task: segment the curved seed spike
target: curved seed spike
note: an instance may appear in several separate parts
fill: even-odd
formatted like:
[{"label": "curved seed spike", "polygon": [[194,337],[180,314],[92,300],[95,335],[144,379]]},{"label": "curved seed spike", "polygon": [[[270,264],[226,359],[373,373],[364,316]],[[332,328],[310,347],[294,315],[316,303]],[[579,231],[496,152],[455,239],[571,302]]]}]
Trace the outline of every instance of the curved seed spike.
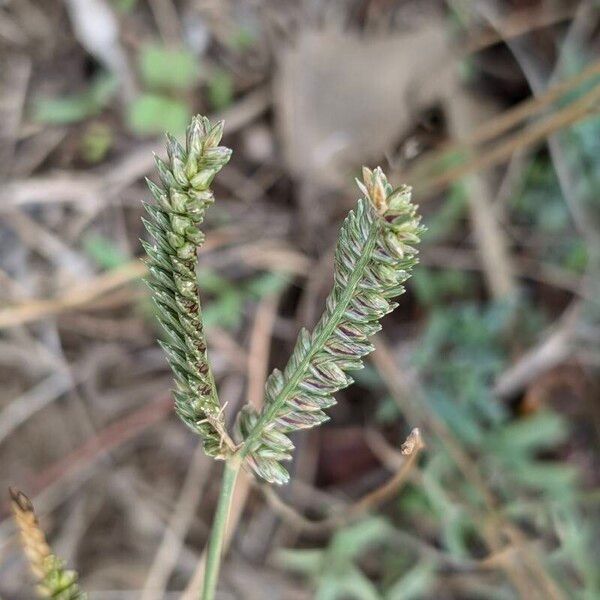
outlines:
[{"label": "curved seed spike", "polygon": [[361,358],[374,349],[367,339],[380,328],[379,320],[397,305],[390,299],[405,291],[400,282],[407,279],[416,260],[416,249],[410,244],[419,240],[422,230],[414,205],[410,204],[410,188],[403,186],[394,192],[381,168],[373,170],[363,167],[363,181],[358,184],[365,197],[360,199],[354,211],[350,212],[341,229],[335,255],[334,286],[327,300],[324,313],[311,334],[302,328],[287,366],[281,371],[276,370],[267,380],[264,407],[260,415],[248,410],[240,413],[237,427],[244,440],[241,452],[257,475],[273,483],[286,483],[289,475],[279,462],[290,457],[291,448],[286,436],[290,432],[318,425],[328,419],[322,410],[334,404],[333,393],[353,383],[347,372],[362,366]]},{"label": "curved seed spike", "polygon": [[181,419],[202,437],[205,451],[211,456],[222,457],[232,443],[227,435],[221,407],[218,400],[213,376],[209,364],[198,296],[196,252],[205,237],[196,227],[203,220],[205,208],[214,200],[209,187],[214,177],[231,157],[231,150],[205,145],[208,134],[216,145],[222,133],[222,124],[212,127],[205,117],[195,116],[187,130],[185,150],[173,136],[167,135],[168,164],[155,156],[162,187],[148,180],[148,185],[157,204],[145,205],[150,219],[143,224],[154,238],[155,244],[143,244],[149,258],[150,285],[157,308],[157,316],[168,335],[169,343],[161,343],[172,367],[176,386],[175,407]]},{"label": "curved seed spike", "polygon": [[39,525],[32,503],[23,492],[9,488],[13,513],[19,532],[23,548],[28,559],[31,570],[38,583],[37,587],[39,595],[43,598],[66,600],[87,600],[87,595],[79,588],[77,572],[65,568],[64,564],[52,551],[46,540],[45,535]]}]

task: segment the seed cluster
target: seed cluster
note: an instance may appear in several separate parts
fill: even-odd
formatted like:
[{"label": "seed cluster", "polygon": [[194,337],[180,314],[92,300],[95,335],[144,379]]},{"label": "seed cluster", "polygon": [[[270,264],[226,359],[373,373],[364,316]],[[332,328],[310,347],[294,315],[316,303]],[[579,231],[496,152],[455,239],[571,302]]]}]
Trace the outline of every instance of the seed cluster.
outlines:
[{"label": "seed cluster", "polygon": [[362,368],[362,358],[374,349],[368,338],[381,329],[379,320],[398,305],[391,299],[405,292],[403,285],[417,261],[415,244],[419,242],[422,229],[415,205],[410,202],[411,190],[406,185],[394,190],[379,167],[373,171],[363,168],[363,181],[356,181],[364,195],[346,219],[340,231],[335,255],[334,286],[327,299],[325,311],[313,331],[301,330],[291,357],[283,371],[275,369],[267,380],[264,409],[259,413],[247,406],[241,411],[237,425],[239,434],[246,443],[247,460],[254,471],[268,482],[282,484],[288,482],[289,474],[280,461],[290,460],[294,446],[288,436],[294,431],[318,425],[328,419],[324,410],[335,404],[334,393],[354,382],[347,372]]},{"label": "seed cluster", "polygon": [[202,436],[205,452],[213,457],[222,457],[224,449],[224,440],[228,439],[212,373],[209,365],[197,283],[197,250],[204,240],[204,235],[198,228],[204,219],[205,210],[215,200],[210,187],[215,176],[230,159],[231,149],[219,145],[223,132],[223,121],[212,125],[206,117],[196,116],[187,130],[185,150],[173,137],[168,136],[168,163],[155,158],[162,186],[147,182],[156,203],[144,205],[151,219],[144,221],[145,227],[154,239],[154,245],[142,241],[148,255],[149,281],[158,317],[168,336],[168,340],[160,343],[167,355],[175,377],[176,388],[174,392],[176,412],[187,425]]}]

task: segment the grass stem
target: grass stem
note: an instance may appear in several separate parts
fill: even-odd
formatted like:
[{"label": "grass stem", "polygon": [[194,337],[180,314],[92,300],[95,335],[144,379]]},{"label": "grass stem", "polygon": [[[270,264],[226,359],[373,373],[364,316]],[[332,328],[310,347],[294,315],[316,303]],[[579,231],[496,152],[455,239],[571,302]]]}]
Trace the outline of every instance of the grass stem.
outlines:
[{"label": "grass stem", "polygon": [[226,461],[223,473],[221,489],[210,537],[201,600],[213,600],[217,585],[223,545],[235,484],[241,465],[241,460],[236,455]]}]

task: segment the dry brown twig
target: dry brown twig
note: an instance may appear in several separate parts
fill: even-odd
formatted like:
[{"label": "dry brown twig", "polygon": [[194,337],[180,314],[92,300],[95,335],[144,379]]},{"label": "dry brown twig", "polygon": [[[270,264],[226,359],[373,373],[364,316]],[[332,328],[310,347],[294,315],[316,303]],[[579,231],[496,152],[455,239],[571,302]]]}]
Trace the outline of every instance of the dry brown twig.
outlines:
[{"label": "dry brown twig", "polygon": [[12,327],[35,321],[45,317],[54,315],[64,311],[81,307],[133,280],[139,279],[144,275],[146,268],[142,263],[136,260],[103,274],[84,284],[78,284],[62,295],[51,299],[33,300],[16,305],[7,307],[0,311],[0,328]]},{"label": "dry brown twig", "polygon": [[[400,174],[399,179],[411,181],[422,178],[431,170],[432,166],[453,153],[461,153],[485,143],[506,133],[511,129],[542,112],[546,108],[562,96],[577,88],[587,81],[600,74],[600,60],[590,64],[578,74],[555,85],[543,93],[532,97],[505,111],[496,117],[482,124],[463,139],[453,140],[441,145],[438,149],[427,155],[412,168]],[[568,105],[561,110],[569,109]]]},{"label": "dry brown twig", "polygon": [[592,116],[598,111],[597,105],[600,100],[600,83],[563,109],[558,110],[551,116],[535,123],[501,142],[488,151],[480,153],[477,157],[468,162],[446,170],[438,176],[430,178],[420,184],[420,197],[428,197],[441,190],[462,177],[476,171],[494,166],[509,158],[516,150],[534,145],[560,130]]},{"label": "dry brown twig", "polygon": [[[488,180],[483,172],[475,172],[463,180],[463,185],[466,191],[471,224],[479,252],[487,285],[492,296],[496,299],[506,298],[514,294],[517,286],[515,271],[506,236],[497,217]],[[481,103],[467,90],[460,86],[447,99],[450,129],[456,138],[460,139],[474,127],[474,115],[482,117]],[[468,160],[475,160],[474,154]]]},{"label": "dry brown twig", "polygon": [[[147,273],[147,267],[136,259],[110,271],[98,275],[86,283],[75,285],[62,294],[54,298],[27,300],[0,310],[0,330],[33,322],[71,310],[84,308],[93,304],[131,283],[142,279]],[[251,267],[287,272],[297,275],[305,275],[309,268],[310,260],[302,254],[284,246],[262,242],[258,243],[250,242],[236,247],[234,253],[236,258]],[[236,232],[228,228],[221,231],[215,231],[200,252],[209,252],[226,245],[235,239]]]},{"label": "dry brown twig", "polygon": [[[83,284],[77,284],[63,294],[55,298],[29,301],[13,306],[9,306],[0,311],[0,329],[28,323],[69,310],[82,307],[133,281],[141,279],[147,272],[146,266],[140,261],[136,259],[112,270],[97,276],[92,280]],[[210,251],[228,243],[233,239],[235,234],[230,231],[226,230],[219,232],[215,232],[203,248],[203,252]]]},{"label": "dry brown twig", "polygon": [[182,36],[181,25],[177,11],[172,0],[150,0],[149,5],[154,17],[154,19],[162,37],[166,43],[175,45],[181,42]]},{"label": "dry brown twig", "polygon": [[425,446],[422,437],[418,428],[414,428],[401,446],[401,454],[406,458],[395,474],[381,486],[367,494],[338,513],[322,519],[309,519],[285,502],[281,498],[270,486],[260,485],[260,489],[272,509],[291,526],[298,530],[306,533],[323,534],[339,528],[363,516],[394,496],[402,487],[407,480],[421,451]]},{"label": "dry brown twig", "polygon": [[[542,284],[564,290],[578,297],[583,297],[585,293],[580,282],[580,277],[562,268],[524,256],[515,257],[516,275],[520,278],[538,282]],[[425,249],[421,256],[421,265],[457,270],[472,271],[481,271],[483,266],[474,251],[443,244],[437,244]]]},{"label": "dry brown twig", "polygon": [[511,11],[498,25],[497,30],[489,30],[467,41],[464,51],[468,53],[476,53],[496,43],[505,41],[509,38],[517,37],[535,30],[545,28],[569,20],[575,14],[575,8],[568,5],[564,7],[556,7],[551,11],[547,9],[537,10],[526,9]]}]

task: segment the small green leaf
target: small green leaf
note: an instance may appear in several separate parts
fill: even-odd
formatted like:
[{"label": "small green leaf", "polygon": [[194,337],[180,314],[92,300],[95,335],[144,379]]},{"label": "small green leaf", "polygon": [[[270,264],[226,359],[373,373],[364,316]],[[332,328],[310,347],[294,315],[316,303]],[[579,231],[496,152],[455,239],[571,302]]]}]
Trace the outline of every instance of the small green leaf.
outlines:
[{"label": "small green leaf", "polygon": [[283,549],[276,552],[275,557],[275,562],[280,566],[291,571],[303,574],[316,576],[320,572],[323,567],[324,551],[320,550],[300,549]]},{"label": "small green leaf", "polygon": [[435,305],[449,297],[463,297],[472,292],[475,286],[473,279],[469,274],[461,271],[451,269],[437,270],[428,269],[423,267],[415,273],[413,283],[414,287],[414,291],[420,303],[427,305]]},{"label": "small green leaf", "polygon": [[224,329],[234,329],[240,326],[243,313],[243,303],[241,295],[235,291],[229,291],[220,295],[207,305],[203,312],[203,318],[205,327],[209,328],[213,326],[218,326]]},{"label": "small green leaf", "polygon": [[550,495],[563,494],[560,499],[566,501],[568,498],[564,495],[566,490],[572,489],[578,478],[578,474],[577,470],[574,466],[563,463],[554,462],[528,461],[522,461],[512,465],[511,473],[515,479],[531,489],[536,490],[541,490]]},{"label": "small green leaf", "polygon": [[[375,422],[386,425],[390,425],[398,421],[398,420],[402,415],[402,411],[392,396],[385,396],[378,403],[375,415]],[[356,377],[353,376],[356,383]],[[361,373],[361,371],[357,371],[357,373]]]},{"label": "small green leaf", "polygon": [[137,0],[112,0],[112,3],[116,10],[122,13],[126,14],[131,13],[137,4]]},{"label": "small green leaf", "polygon": [[377,517],[371,517],[340,530],[334,535],[329,548],[329,553],[337,561],[351,561],[363,552],[374,545],[380,544],[388,539],[391,534],[391,530],[390,526],[383,518]]},{"label": "small green leaf", "polygon": [[171,90],[189,90],[197,83],[199,69],[196,58],[191,52],[185,49],[171,49],[158,45],[153,44],[145,47],[140,53],[139,57],[140,75],[145,85],[151,88],[159,88]]},{"label": "small green leaf", "polygon": [[350,566],[340,573],[331,573],[326,575],[320,582],[315,596],[316,600],[380,600],[380,597],[374,584],[356,567]]},{"label": "small green leaf", "polygon": [[254,277],[247,285],[246,289],[250,296],[259,299],[274,294],[278,293],[288,284],[289,280],[284,274],[276,272],[267,272]]},{"label": "small green leaf", "polygon": [[257,38],[256,32],[248,27],[240,26],[233,34],[230,39],[229,42],[235,50],[240,52],[249,49],[255,42]]},{"label": "small green leaf", "polygon": [[88,89],[81,93],[57,98],[40,98],[34,103],[33,116],[36,121],[52,124],[68,124],[80,122],[91,116],[97,115],[109,104],[117,89],[117,81],[112,75],[102,74],[93,81]]},{"label": "small green leaf", "polygon": [[588,262],[588,249],[583,239],[574,239],[566,251],[566,255],[564,259],[564,267],[569,270],[576,273],[581,274],[583,273]]},{"label": "small green leaf", "polygon": [[126,263],[130,258],[120,250],[113,241],[103,236],[96,234],[90,234],[84,238],[83,243],[85,252],[100,266],[106,269],[112,269],[120,266]]},{"label": "small green leaf", "polygon": [[501,428],[497,433],[487,435],[490,447],[508,453],[531,453],[556,446],[564,441],[568,434],[567,422],[557,414],[549,411],[545,411],[529,416],[508,424]]},{"label": "small green leaf", "polygon": [[228,280],[217,273],[214,270],[206,268],[199,268],[197,272],[198,283],[203,292],[216,295],[231,291],[235,289]]},{"label": "small green leaf", "polygon": [[428,592],[434,581],[434,569],[432,565],[426,562],[418,564],[402,576],[392,587],[385,596],[386,600],[418,600],[422,598],[428,597]]},{"label": "small green leaf", "polygon": [[221,69],[216,69],[210,78],[208,84],[208,99],[211,106],[214,110],[222,110],[231,104],[233,100],[233,81],[230,74]]},{"label": "small green leaf", "polygon": [[112,129],[108,125],[101,123],[92,123],[86,129],[80,143],[82,157],[87,162],[93,164],[97,163],[103,160],[110,149],[113,143],[114,138]]},{"label": "small green leaf", "polygon": [[183,132],[190,117],[190,111],[186,104],[180,101],[154,94],[144,94],[133,101],[129,107],[127,118],[129,128],[135,133],[141,135],[153,135],[168,132],[175,134]]}]

